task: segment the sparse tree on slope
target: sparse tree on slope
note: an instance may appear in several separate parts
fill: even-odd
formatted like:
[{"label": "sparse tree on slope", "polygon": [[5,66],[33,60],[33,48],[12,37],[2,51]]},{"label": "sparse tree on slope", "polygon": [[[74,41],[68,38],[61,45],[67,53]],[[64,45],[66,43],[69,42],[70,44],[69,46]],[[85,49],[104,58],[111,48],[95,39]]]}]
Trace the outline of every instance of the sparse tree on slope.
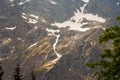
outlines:
[{"label": "sparse tree on slope", "polygon": [[14,72],[12,76],[13,76],[13,80],[23,80],[23,77],[20,72],[21,68],[20,70],[19,64],[17,64],[17,67],[16,67]]},{"label": "sparse tree on slope", "polygon": [[36,80],[35,75],[33,70],[32,73],[32,80]]},{"label": "sparse tree on slope", "polygon": [[[90,67],[93,68],[97,68],[97,71],[95,73],[96,80],[120,80],[120,26],[116,25],[114,26],[113,26],[109,28],[106,29],[104,33],[105,34],[103,34],[99,37],[99,41],[100,43],[104,43],[107,44],[107,42],[111,41],[112,43],[112,48],[108,49],[105,49],[103,54],[101,54],[99,55],[100,59],[98,62],[90,63],[86,64]],[[120,21],[120,17],[117,17],[117,20]]]},{"label": "sparse tree on slope", "polygon": [[0,80],[2,80],[2,78],[4,71],[3,73],[1,62],[0,65]]}]

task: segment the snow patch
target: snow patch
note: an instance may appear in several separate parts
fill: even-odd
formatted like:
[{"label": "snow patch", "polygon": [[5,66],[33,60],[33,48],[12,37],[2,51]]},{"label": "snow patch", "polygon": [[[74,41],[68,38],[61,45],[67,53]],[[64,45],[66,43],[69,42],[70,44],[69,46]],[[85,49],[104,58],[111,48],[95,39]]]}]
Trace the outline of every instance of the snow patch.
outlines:
[{"label": "snow patch", "polygon": [[26,15],[27,14],[23,12],[22,15]]},{"label": "snow patch", "polygon": [[17,38],[17,40],[23,40],[21,38]]},{"label": "snow patch", "polygon": [[21,17],[26,20],[27,20],[27,23],[36,24],[38,22],[39,16],[32,14],[30,14],[22,13]]},{"label": "snow patch", "polygon": [[21,16],[23,19],[27,19],[27,17],[23,15]]},{"label": "snow patch", "polygon": [[46,20],[44,19],[42,19],[42,22],[46,23]]},{"label": "snow patch", "polygon": [[107,20],[103,18],[98,16],[98,15],[89,14],[85,14],[83,18],[87,19],[85,20],[95,21],[103,23]]},{"label": "snow patch", "polygon": [[84,7],[80,7],[80,10],[76,10],[76,12],[74,12],[74,16],[70,18],[71,19],[61,23],[57,22],[50,24],[53,26],[57,26],[58,28],[62,28],[69,27],[69,30],[75,30],[84,32],[90,29],[91,28],[84,28],[82,27],[88,24],[88,22],[83,22],[83,19],[85,19],[89,21],[96,21],[102,23],[103,23],[107,20],[103,18],[98,16],[99,15],[95,15],[90,13],[84,13],[85,8],[89,2],[89,0],[84,0],[82,1],[87,2],[82,6]]},{"label": "snow patch", "polygon": [[19,5],[23,5],[32,0],[25,0],[27,1],[22,1],[17,4]]},{"label": "snow patch", "polygon": [[47,35],[51,35],[56,37],[55,43],[53,45],[53,49],[58,59],[59,58],[63,55],[61,55],[56,51],[56,46],[60,37],[60,35],[59,34],[55,34],[55,33],[59,33],[61,31],[59,30],[55,30],[46,28],[48,29],[46,29],[50,34]]},{"label": "snow patch", "polygon": [[13,2],[15,0],[10,0],[10,2]]},{"label": "snow patch", "polygon": [[11,7],[16,6],[13,4],[11,4]]},{"label": "snow patch", "polygon": [[61,31],[57,29],[58,30],[48,29],[49,28],[45,29],[51,34],[49,35],[55,35],[55,33],[59,33]]},{"label": "snow patch", "polygon": [[[49,65],[47,67],[48,70],[47,70],[47,72],[50,70],[54,67],[54,65],[59,61],[60,58],[63,56],[59,54],[56,50],[56,46],[58,42],[60,37],[60,34],[58,34],[61,31],[57,29],[58,30],[48,29],[47,27],[46,31],[48,31],[49,34],[48,35],[55,36],[56,37],[55,43],[53,44],[53,49],[55,54],[56,54],[57,58],[55,58],[55,59],[49,62]],[[47,59],[47,56],[48,56],[48,52],[47,55],[45,56],[45,61]],[[56,33],[57,33],[57,34]]]},{"label": "snow patch", "polygon": [[23,12],[21,16],[23,19],[27,19],[25,12],[24,14]]},{"label": "snow patch", "polygon": [[36,26],[33,28],[37,30],[39,28]]},{"label": "snow patch", "polygon": [[30,17],[32,17],[38,20],[39,16],[32,14],[30,14]]},{"label": "snow patch", "polygon": [[38,44],[38,42],[37,42],[33,44],[28,47],[28,49],[29,49]]},{"label": "snow patch", "polygon": [[28,23],[35,24],[38,22],[37,20],[30,18],[29,17]]},{"label": "snow patch", "polygon": [[6,60],[11,58],[9,57],[5,57],[7,58],[0,58],[0,61]]},{"label": "snow patch", "polygon": [[5,59],[1,58],[0,57],[0,61],[3,61]]},{"label": "snow patch", "polygon": [[10,41],[13,39],[9,38],[7,39]]},{"label": "snow patch", "polygon": [[5,27],[5,29],[10,30],[15,30],[16,29],[16,25],[15,27]]},{"label": "snow patch", "polygon": [[10,44],[9,43],[13,40],[11,38],[7,38],[2,41],[2,45]]},{"label": "snow patch", "polygon": [[88,1],[90,0],[81,0],[84,1],[86,3],[90,2]]},{"label": "snow patch", "polygon": [[116,3],[119,7],[120,3],[119,2]]},{"label": "snow patch", "polygon": [[49,0],[49,4],[50,3],[54,5],[58,5],[56,4],[58,3],[53,0]]}]

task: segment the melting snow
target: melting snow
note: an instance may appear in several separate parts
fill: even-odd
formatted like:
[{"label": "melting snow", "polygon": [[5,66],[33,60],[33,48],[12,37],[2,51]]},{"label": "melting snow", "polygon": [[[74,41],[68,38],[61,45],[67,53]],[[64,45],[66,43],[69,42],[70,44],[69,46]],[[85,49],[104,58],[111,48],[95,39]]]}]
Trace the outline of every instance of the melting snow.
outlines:
[{"label": "melting snow", "polygon": [[26,15],[26,13],[22,13],[22,15]]},{"label": "melting snow", "polygon": [[61,31],[59,30],[55,30],[46,28],[48,29],[46,29],[51,35],[55,35],[55,33],[59,33]]},{"label": "melting snow", "polygon": [[15,0],[10,0],[10,2],[13,2]]},{"label": "melting snow", "polygon": [[6,60],[10,58],[11,57],[8,57],[4,58],[0,58],[0,61]]},{"label": "melting snow", "polygon": [[95,21],[103,23],[107,20],[103,18],[98,16],[99,15],[94,15],[90,13],[84,13],[85,8],[87,5],[89,1],[90,0],[82,0],[87,3],[83,5],[85,6],[79,8],[81,9],[76,11],[78,12],[74,12],[74,16],[70,18],[71,19],[61,23],[56,22],[51,24],[53,26],[58,26],[58,28],[60,28],[64,27],[62,28],[69,27],[70,30],[75,30],[84,32],[90,29],[91,28],[81,28],[84,26],[88,24],[88,22],[83,22],[83,18],[84,19],[91,21]]},{"label": "melting snow", "polygon": [[32,17],[38,20],[39,16],[32,14],[30,14],[30,17]]},{"label": "melting snow", "polygon": [[35,25],[34,29],[38,29],[37,25],[36,27]]},{"label": "melting snow", "polygon": [[23,19],[27,19],[27,17],[23,15],[21,16]]},{"label": "melting snow", "polygon": [[9,38],[7,39],[10,41],[13,39]]},{"label": "melting snow", "polygon": [[38,42],[37,42],[33,44],[28,47],[28,49],[29,49],[38,44]]},{"label": "melting snow", "polygon": [[88,20],[95,21],[103,23],[105,22],[105,19],[101,17],[100,17],[97,15],[89,14],[85,14],[84,17],[85,18]]},{"label": "melting snow", "polygon": [[32,14],[27,15],[26,13],[22,13],[21,17],[26,20],[27,20],[27,22],[32,24],[36,24],[38,21],[39,16]]},{"label": "melting snow", "polygon": [[24,14],[23,12],[21,16],[23,19],[27,19],[25,12]]},{"label": "melting snow", "polygon": [[21,38],[17,38],[17,40],[23,40]]},{"label": "melting snow", "polygon": [[7,39],[3,39],[2,44],[3,45],[9,44],[12,40],[11,38],[5,38]]},{"label": "melting snow", "polygon": [[5,29],[10,30],[15,30],[16,29],[16,25],[15,27],[10,27],[12,28],[6,27],[5,28]]},{"label": "melting snow", "polygon": [[46,23],[46,21],[47,20],[43,19],[42,22]]},{"label": "melting snow", "polygon": [[90,1],[88,0],[81,0],[87,3]]},{"label": "melting snow", "polygon": [[29,18],[28,24],[29,23],[36,24],[38,21],[34,19]]},{"label": "melting snow", "polygon": [[119,2],[116,3],[119,7],[120,3]]},{"label": "melting snow", "polygon": [[11,4],[11,7],[15,6],[13,5],[15,4]]},{"label": "melting snow", "polygon": [[49,0],[49,4],[50,3],[54,5],[56,5],[58,3],[53,0]]},{"label": "melting snow", "polygon": [[[82,27],[83,25],[85,25],[85,24],[79,24],[79,23],[75,23],[71,21],[67,21],[62,23],[57,23],[55,22],[54,24],[51,24],[52,26],[58,26],[59,28],[62,28],[62,27],[64,28],[69,26],[70,27],[69,30],[77,30],[77,31],[83,31],[83,32],[89,30],[89,28],[79,28]],[[87,24],[87,23],[86,24]]]},{"label": "melting snow", "polygon": [[17,4],[19,5],[23,5],[28,2],[32,0],[25,0],[27,1],[22,1]]},{"label": "melting snow", "polygon": [[52,35],[56,37],[55,43],[53,45],[53,49],[58,59],[59,58],[63,55],[58,54],[56,50],[56,46],[60,37],[59,33],[58,35],[54,34],[57,33],[61,32],[59,31],[61,30],[55,30],[46,28],[48,29],[46,29],[50,34],[47,35]]}]

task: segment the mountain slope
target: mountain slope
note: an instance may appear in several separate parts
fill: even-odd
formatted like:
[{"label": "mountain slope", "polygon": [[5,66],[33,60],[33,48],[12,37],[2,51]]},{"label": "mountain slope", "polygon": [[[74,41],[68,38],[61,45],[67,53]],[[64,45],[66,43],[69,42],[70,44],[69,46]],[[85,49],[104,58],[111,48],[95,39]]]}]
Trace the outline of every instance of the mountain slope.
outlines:
[{"label": "mountain slope", "polygon": [[5,71],[4,79],[6,80],[10,77],[11,77],[12,72],[17,63],[19,63],[23,70],[22,72],[26,79],[30,80],[30,74],[32,69],[35,71],[37,79],[40,80],[71,80],[69,79],[82,80],[88,78],[92,79],[91,75],[93,70],[89,70],[85,65],[86,62],[90,61],[98,60],[98,59],[97,55],[101,53],[102,53],[102,49],[105,47],[109,47],[109,45],[99,45],[98,42],[98,36],[102,34],[105,28],[109,26],[118,23],[113,19],[120,14],[120,0],[105,0],[107,1],[101,0],[12,0],[1,0],[0,3],[0,39],[0,59],[3,63]]}]

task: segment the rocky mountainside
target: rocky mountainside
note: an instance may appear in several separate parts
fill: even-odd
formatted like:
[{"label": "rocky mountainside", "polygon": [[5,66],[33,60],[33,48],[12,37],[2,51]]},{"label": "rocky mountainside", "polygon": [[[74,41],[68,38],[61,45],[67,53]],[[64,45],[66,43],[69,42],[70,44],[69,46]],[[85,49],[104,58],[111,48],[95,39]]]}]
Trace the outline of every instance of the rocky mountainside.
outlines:
[{"label": "rocky mountainside", "polygon": [[92,62],[99,59],[98,54],[102,53],[104,47],[109,47],[109,45],[100,45],[98,42],[98,36],[102,34],[106,27],[116,24],[115,17],[119,15],[120,13],[120,0],[0,0],[0,36],[0,61],[3,63],[5,72],[4,76],[4,80],[8,80],[11,76],[14,69],[14,68],[18,62],[19,63],[23,70],[22,72],[25,77],[25,79],[30,80],[31,80],[31,71],[34,70],[37,78],[37,80],[84,80],[88,79],[89,80],[93,80],[92,73],[95,70],[90,70],[90,69],[86,67],[85,63],[88,62]]}]

